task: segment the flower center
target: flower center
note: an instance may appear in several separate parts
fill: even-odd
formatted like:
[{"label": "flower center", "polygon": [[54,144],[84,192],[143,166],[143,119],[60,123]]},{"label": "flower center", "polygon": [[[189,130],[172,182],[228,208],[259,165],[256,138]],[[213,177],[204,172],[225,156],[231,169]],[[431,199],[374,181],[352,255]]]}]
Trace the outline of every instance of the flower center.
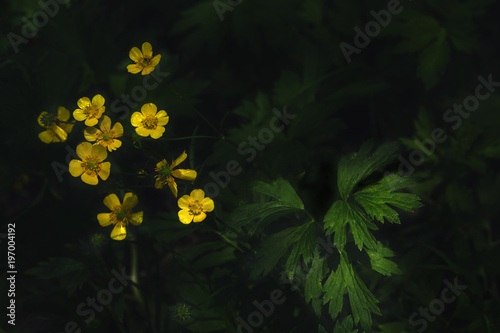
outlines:
[{"label": "flower center", "polygon": [[119,221],[123,221],[124,219],[127,215],[126,211],[120,210],[115,213],[116,217],[117,220]]},{"label": "flower center", "polygon": [[165,178],[170,176],[171,172],[171,171],[168,165],[163,165],[159,171],[159,173],[162,177],[166,177]]},{"label": "flower center", "polygon": [[40,120],[43,125],[47,128],[54,122],[55,118],[52,114],[47,113],[43,115]]},{"label": "flower center", "polygon": [[147,129],[152,130],[156,129],[158,121],[158,119],[153,115],[147,115],[143,121],[142,122],[143,127]]},{"label": "flower center", "polygon": [[189,204],[189,213],[192,215],[198,215],[202,213],[203,212],[203,208],[199,200],[195,200]]},{"label": "flower center", "polygon": [[98,113],[99,108],[96,105],[92,104],[88,106],[82,111],[89,117],[93,117],[97,115]]},{"label": "flower center", "polygon": [[103,140],[107,141],[111,139],[111,137],[110,133],[104,133],[102,139],[103,137]]},{"label": "flower center", "polygon": [[81,165],[83,169],[86,174],[93,175],[97,176],[101,169],[100,161],[94,156],[89,156],[85,158],[85,159],[81,164]]},{"label": "flower center", "polygon": [[120,205],[112,210],[111,219],[112,223],[114,224],[118,223],[119,225],[120,223],[126,226],[127,226],[131,217],[130,215],[130,211],[123,209]]}]

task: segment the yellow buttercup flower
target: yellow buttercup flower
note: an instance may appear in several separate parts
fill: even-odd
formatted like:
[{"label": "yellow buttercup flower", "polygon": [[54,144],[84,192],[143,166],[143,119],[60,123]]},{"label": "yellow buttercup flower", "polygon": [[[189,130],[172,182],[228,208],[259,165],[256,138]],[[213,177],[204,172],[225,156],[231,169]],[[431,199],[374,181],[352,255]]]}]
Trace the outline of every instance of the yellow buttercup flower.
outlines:
[{"label": "yellow buttercup flower", "polygon": [[114,227],[111,233],[111,238],[115,240],[122,240],[126,238],[126,228],[128,224],[139,225],[143,222],[143,211],[135,213],[130,212],[138,203],[138,199],[136,195],[130,192],[125,194],[122,204],[115,193],[105,196],[104,203],[111,211],[111,213],[101,213],[96,216],[101,226],[105,227],[113,224]]},{"label": "yellow buttercup flower", "polygon": [[69,171],[73,177],[77,177],[81,176],[82,181],[88,184],[93,185],[98,184],[98,175],[102,180],[106,180],[109,176],[110,172],[110,162],[103,162],[107,157],[107,149],[100,145],[93,145],[87,142],[85,142],[78,145],[76,149],[76,153],[82,159],[80,160],[73,159],[69,164]]},{"label": "yellow buttercup flower", "polygon": [[90,126],[96,125],[101,117],[105,110],[105,105],[104,107],[105,100],[102,95],[98,94],[93,97],[91,101],[88,97],[83,97],[78,100],[77,104],[80,108],[74,110],[73,115],[74,118],[79,121],[85,121],[85,125]]},{"label": "yellow buttercup flower", "polygon": [[153,57],[152,47],[150,43],[146,42],[142,44],[142,52],[136,47],[134,47],[130,50],[129,55],[130,59],[136,63],[127,66],[128,72],[135,74],[141,72],[141,75],[146,75],[152,72],[158,64],[162,55],[159,54]]},{"label": "yellow buttercup flower", "polygon": [[95,143],[107,148],[110,152],[120,147],[122,145],[122,141],[116,139],[123,136],[123,126],[118,121],[111,129],[111,120],[108,116],[104,116],[100,123],[100,130],[96,128],[92,127],[88,127],[84,132],[85,139],[89,141],[98,141]]},{"label": "yellow buttercup flower", "polygon": [[135,128],[137,134],[144,137],[150,136],[154,139],[157,139],[161,137],[165,131],[164,126],[169,122],[169,117],[164,110],[157,112],[157,108],[155,104],[151,103],[148,103],[143,105],[140,112],[134,112],[131,117],[131,123]]},{"label": "yellow buttercup flower", "polygon": [[70,111],[63,107],[61,105],[58,109],[58,114],[59,115],[55,116],[44,111],[39,115],[38,120],[39,125],[47,129],[38,135],[41,141],[45,143],[58,142],[64,142],[67,138],[67,134],[71,132],[73,128],[73,124],[68,123],[70,116]]},{"label": "yellow buttercup flower", "polygon": [[180,169],[174,170],[175,167],[181,163],[187,158],[187,153],[186,155],[185,150],[178,158],[169,165],[168,164],[165,159],[157,163],[155,170],[159,174],[154,178],[156,178],[155,187],[158,189],[164,188],[162,187],[167,184],[176,198],[178,193],[177,186],[174,177],[181,179],[192,181],[197,177],[197,173],[195,170],[187,169]]},{"label": "yellow buttercup flower", "polygon": [[199,222],[203,221],[206,217],[206,212],[211,212],[214,208],[214,203],[212,199],[208,197],[205,197],[204,191],[200,189],[196,189],[191,192],[190,195],[185,195],[181,197],[178,201],[178,205],[181,210],[177,213],[181,223],[188,224],[192,222]]}]

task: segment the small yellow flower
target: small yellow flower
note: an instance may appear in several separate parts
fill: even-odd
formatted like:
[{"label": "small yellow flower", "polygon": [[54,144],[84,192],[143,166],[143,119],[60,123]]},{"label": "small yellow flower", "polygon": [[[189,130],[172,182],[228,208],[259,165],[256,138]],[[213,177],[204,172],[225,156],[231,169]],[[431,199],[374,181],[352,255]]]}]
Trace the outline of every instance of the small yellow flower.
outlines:
[{"label": "small yellow flower", "polygon": [[77,177],[81,176],[82,181],[91,185],[98,185],[98,175],[102,180],[106,180],[109,176],[110,172],[110,162],[103,162],[107,157],[107,149],[100,145],[93,145],[87,142],[85,142],[78,145],[76,149],[76,153],[82,159],[80,160],[73,159],[69,164],[69,171],[73,177]]},{"label": "small yellow flower", "polygon": [[111,120],[108,116],[104,116],[100,123],[100,130],[96,128],[92,127],[88,127],[84,132],[85,139],[89,141],[98,141],[95,143],[107,148],[110,152],[120,147],[122,145],[122,141],[116,139],[123,136],[123,126],[118,121],[111,129]]},{"label": "small yellow flower", "polygon": [[143,105],[140,112],[134,112],[131,117],[131,123],[135,128],[137,134],[144,137],[150,136],[154,139],[157,139],[161,137],[165,131],[164,126],[169,122],[169,117],[164,110],[157,112],[157,108],[155,104],[151,103],[148,103]]},{"label": "small yellow flower", "polygon": [[178,217],[183,224],[188,224],[192,222],[199,222],[203,221],[206,217],[206,212],[211,212],[214,208],[214,203],[212,199],[208,197],[205,197],[204,191],[200,189],[196,189],[191,192],[189,196],[187,195],[182,196],[178,201],[178,205],[181,209],[178,213]]},{"label": "small yellow flower", "polygon": [[116,194],[111,194],[105,197],[104,203],[111,211],[111,213],[101,213],[96,216],[100,225],[105,227],[113,223],[114,227],[111,233],[111,238],[115,240],[122,240],[126,238],[126,228],[128,224],[139,225],[143,222],[143,211],[135,213],[130,212],[138,203],[138,199],[136,195],[130,192],[125,194],[122,205]]},{"label": "small yellow flower", "polygon": [[187,153],[186,155],[185,150],[178,158],[169,165],[168,164],[165,159],[157,163],[155,170],[159,174],[154,178],[156,178],[155,187],[158,189],[162,189],[165,184],[167,184],[176,198],[178,193],[177,186],[174,177],[186,180],[193,181],[197,178],[197,173],[195,170],[187,169],[180,169],[174,170],[175,167],[181,163],[187,158]]},{"label": "small yellow flower", "polygon": [[64,142],[67,138],[67,134],[71,132],[74,125],[67,122],[70,117],[70,112],[64,107],[60,106],[58,109],[58,114],[59,115],[55,116],[44,111],[40,114],[38,118],[38,123],[47,130],[39,133],[39,137],[41,141],[45,143],[58,142]]},{"label": "small yellow flower", "polygon": [[91,102],[90,98],[84,97],[80,98],[77,103],[80,109],[76,109],[73,113],[74,118],[79,121],[85,120],[85,125],[90,126],[96,125],[101,117],[105,110],[105,105],[104,107],[105,100],[102,95],[98,94],[93,97]]},{"label": "small yellow flower", "polygon": [[158,64],[162,55],[159,54],[153,57],[152,47],[150,43],[146,42],[142,44],[142,52],[136,47],[134,47],[130,50],[129,55],[130,59],[136,63],[126,66],[129,73],[136,74],[141,72],[141,75],[146,75],[152,72]]}]

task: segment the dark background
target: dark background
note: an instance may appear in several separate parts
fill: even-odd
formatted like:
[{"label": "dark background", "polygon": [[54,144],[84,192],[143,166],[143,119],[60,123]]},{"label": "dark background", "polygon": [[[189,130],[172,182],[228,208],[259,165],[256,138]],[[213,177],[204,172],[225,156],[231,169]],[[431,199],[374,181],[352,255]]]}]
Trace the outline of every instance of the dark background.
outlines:
[{"label": "dark background", "polygon": [[[221,21],[212,1],[72,1],[64,5],[54,2],[57,13],[15,52],[8,37],[10,32],[22,37],[26,24],[43,8],[35,1],[2,1],[0,13],[0,85],[2,149],[0,166],[2,233],[6,233],[8,223],[16,223],[16,328],[2,322],[9,332],[60,332],[71,319],[88,332],[232,332],[238,324],[237,318],[255,310],[251,301],[267,299],[271,290],[283,287],[277,266],[275,274],[251,280],[246,271],[252,266],[254,252],[228,254],[219,249],[225,219],[240,205],[253,202],[250,185],[255,180],[270,181],[280,176],[291,182],[311,215],[319,222],[338,195],[336,167],[341,156],[357,151],[363,142],[371,139],[376,146],[389,141],[401,141],[401,156],[408,160],[417,140],[429,139],[434,128],[442,128],[447,136],[414,172],[416,183],[410,190],[421,198],[424,207],[401,215],[402,225],[381,225],[375,236],[392,249],[403,274],[385,277],[365,271],[365,283],[380,301],[381,316],[373,316],[373,332],[417,331],[407,322],[410,315],[440,295],[444,279],[458,278],[468,289],[426,328],[428,332],[500,332],[498,291],[500,159],[500,96],[496,90],[456,130],[443,116],[447,110],[474,93],[480,76],[500,82],[498,18],[500,3],[489,0],[446,1],[429,0],[400,2],[402,10],[348,62],[339,45],[343,42],[355,46],[355,27],[365,30],[365,24],[374,20],[371,11],[387,10],[386,1],[244,0],[224,13]],[[54,161],[65,165],[68,151],[82,141],[83,123],[77,124],[65,143],[43,144],[38,138],[37,116],[44,110],[55,114],[59,105],[73,112],[80,97],[105,96],[107,115],[125,125],[124,145],[109,158],[113,166],[109,180],[93,187],[64,172],[60,181],[53,169]],[[177,219],[177,204],[171,193],[154,189],[154,166],[162,157],[170,161],[186,150],[189,156],[182,167],[199,171],[195,185],[179,181],[180,196],[213,181],[209,172],[219,172],[234,158],[243,169],[215,199],[216,211],[200,225],[182,226]],[[151,101],[171,117],[162,140],[137,140],[128,118],[112,112],[111,103],[142,83],[143,76],[127,73],[128,50],[147,41],[153,45],[153,53],[163,55],[158,68],[171,74],[132,109]],[[88,325],[74,312],[77,305],[108,284],[110,269],[130,268],[133,248],[138,245],[144,303],[139,304],[129,288]],[[109,193],[137,192],[145,218],[142,226],[128,228],[132,241],[116,242],[109,239],[111,229],[98,226],[96,214],[108,211],[101,201]],[[314,332],[320,323],[331,333],[335,322],[326,313],[318,320],[299,292],[286,291],[287,300],[258,330],[265,332]],[[249,163],[238,151],[238,145],[269,125],[273,107],[281,111],[285,107],[297,117]],[[215,291],[218,285],[230,286],[204,305],[192,284],[191,268],[205,254],[212,254],[212,271],[199,271],[197,277]],[[261,241],[287,222],[259,234],[237,238],[236,242],[257,250]],[[190,318],[182,321],[175,314],[183,303],[191,307]],[[396,172],[402,166],[397,159],[385,169]],[[6,240],[2,239],[3,259],[6,263]],[[149,174],[145,179],[137,176],[141,168]],[[341,317],[351,313],[346,301]],[[196,135],[210,138],[176,140]],[[379,170],[373,181],[377,181],[385,170]]]}]

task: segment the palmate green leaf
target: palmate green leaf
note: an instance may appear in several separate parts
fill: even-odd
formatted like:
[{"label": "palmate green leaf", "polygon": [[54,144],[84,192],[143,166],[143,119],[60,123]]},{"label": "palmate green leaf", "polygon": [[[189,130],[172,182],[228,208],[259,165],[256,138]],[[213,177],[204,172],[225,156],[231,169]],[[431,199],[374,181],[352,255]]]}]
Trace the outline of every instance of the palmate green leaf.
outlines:
[{"label": "palmate green leaf", "polygon": [[391,274],[401,274],[401,271],[395,263],[385,258],[394,256],[394,252],[389,249],[385,247],[379,242],[377,242],[376,248],[371,250],[372,249],[367,249],[367,253],[370,259],[372,269],[386,276],[391,276]]},{"label": "palmate green leaf", "polygon": [[262,275],[267,275],[277,264],[280,259],[286,256],[288,250],[292,244],[296,244],[288,257],[286,265],[286,269],[289,275],[293,277],[293,273],[300,267],[300,257],[302,256],[306,262],[310,259],[317,245],[315,237],[315,227],[313,221],[296,227],[290,227],[272,235],[268,239],[264,241],[262,246],[257,255],[258,259],[251,273],[252,278]]},{"label": "palmate green leaf", "polygon": [[439,80],[439,78],[444,72],[450,59],[450,47],[447,38],[447,32],[444,28],[440,28],[433,42],[423,50],[418,59],[417,77],[420,77],[426,89],[433,87]]},{"label": "palmate green leaf", "polygon": [[315,250],[314,254],[310,269],[307,274],[305,286],[305,297],[306,303],[313,299],[319,299],[322,292],[322,282],[324,270],[324,258],[319,256],[319,252]]},{"label": "palmate green leaf", "polygon": [[354,271],[352,266],[349,262],[346,253],[342,251],[339,265],[336,272],[331,273],[323,288],[325,294],[323,298],[323,304],[330,302],[329,307],[331,318],[335,320],[343,306],[343,295],[347,292],[349,296],[350,305],[356,326],[360,322],[364,329],[368,330],[371,326],[372,321],[371,317],[371,313],[381,315],[380,311],[377,305],[378,301],[365,285],[359,277]]},{"label": "palmate green leaf", "polygon": [[402,177],[396,174],[389,174],[376,184],[368,186],[359,191],[354,194],[354,198],[363,208],[369,216],[383,223],[385,219],[392,223],[400,223],[399,216],[397,212],[388,206],[388,204],[411,213],[416,208],[423,206],[419,201],[419,197],[413,194],[405,193],[401,193],[393,192],[409,186],[413,181],[407,177]]},{"label": "palmate green leaf", "polygon": [[376,170],[385,166],[396,158],[399,145],[397,142],[386,143],[381,146],[372,154],[369,153],[372,151],[373,144],[368,142],[363,144],[358,153],[355,153],[348,157],[342,157],[339,163],[338,170],[338,186],[341,197],[343,200],[347,200],[357,184]]},{"label": "palmate green leaf", "polygon": [[254,187],[253,190],[275,199],[281,201],[285,203],[290,207],[301,209],[305,208],[302,201],[288,181],[281,178],[278,178],[277,180],[269,184],[264,182],[258,181]]},{"label": "palmate green leaf", "polygon": [[349,315],[342,320],[342,322],[338,321],[336,322],[333,333],[356,333],[359,331],[356,329],[352,330],[354,325],[352,317]]},{"label": "palmate green leaf", "polygon": [[376,230],[377,228],[368,218],[365,213],[355,206],[349,205],[346,201],[337,200],[331,207],[325,216],[324,220],[325,224],[324,227],[327,228],[327,234],[334,233],[334,244],[339,250],[343,249],[346,243],[346,227],[349,223],[355,243],[360,251],[365,244],[369,249],[375,247],[376,240],[368,229]]}]

